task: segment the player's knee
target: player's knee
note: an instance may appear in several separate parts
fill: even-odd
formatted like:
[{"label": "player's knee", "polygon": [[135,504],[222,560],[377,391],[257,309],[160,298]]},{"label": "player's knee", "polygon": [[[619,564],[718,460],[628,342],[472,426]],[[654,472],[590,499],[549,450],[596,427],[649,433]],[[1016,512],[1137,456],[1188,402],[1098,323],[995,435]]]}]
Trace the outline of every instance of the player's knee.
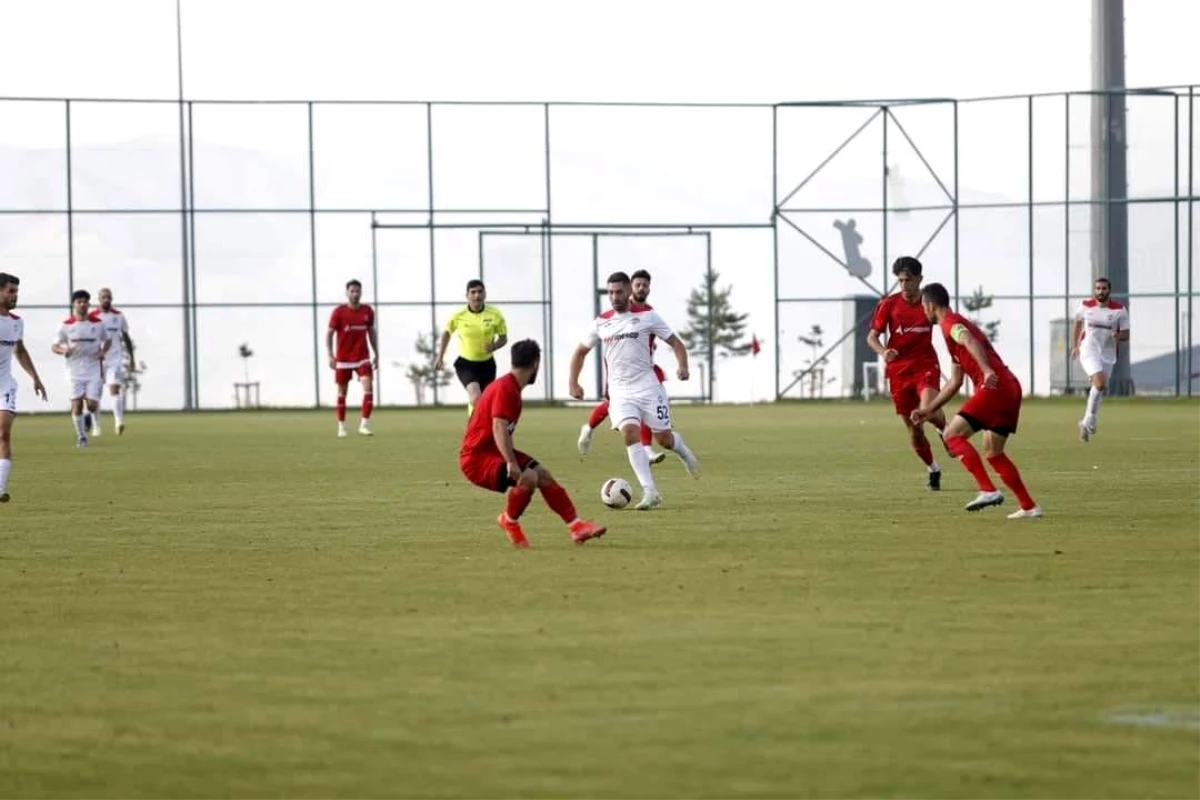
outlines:
[{"label": "player's knee", "polygon": [[537,469],[525,469],[521,474],[518,480],[518,485],[523,488],[529,491],[533,491],[539,484],[539,475]]},{"label": "player's knee", "polygon": [[664,431],[655,431],[653,435],[654,440],[661,446],[667,449],[674,449],[674,433],[670,430],[666,430]]},{"label": "player's knee", "polygon": [[539,487],[545,487],[553,484],[555,480],[550,471],[540,465],[535,468],[536,484]]}]

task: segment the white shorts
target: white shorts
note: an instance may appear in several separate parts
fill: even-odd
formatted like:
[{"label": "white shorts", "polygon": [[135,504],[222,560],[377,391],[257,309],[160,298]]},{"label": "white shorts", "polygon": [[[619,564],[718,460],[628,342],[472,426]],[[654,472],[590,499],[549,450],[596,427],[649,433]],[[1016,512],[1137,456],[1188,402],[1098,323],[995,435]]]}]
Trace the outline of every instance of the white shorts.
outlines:
[{"label": "white shorts", "polygon": [[4,384],[0,384],[0,411],[12,414],[17,414],[17,385],[14,380],[10,379]]},{"label": "white shorts", "polygon": [[1081,351],[1079,359],[1081,365],[1086,374],[1090,377],[1099,373],[1103,373],[1106,379],[1111,376],[1114,364],[1106,361],[1098,355]]},{"label": "white shorts", "polygon": [[94,401],[100,401],[103,382],[103,376],[96,374],[95,375],[78,378],[74,377],[69,377],[67,382],[70,389],[69,399],[73,400],[84,398]]},{"label": "white shorts", "polygon": [[103,381],[105,385],[121,385],[125,382],[126,373],[123,359],[109,363],[108,361],[104,365],[104,370]]},{"label": "white shorts", "polygon": [[625,396],[610,394],[609,407],[609,416],[613,430],[618,430],[623,422],[634,421],[645,424],[653,431],[664,431],[672,429],[670,403],[666,393],[661,386],[656,384],[656,388],[640,390]]}]

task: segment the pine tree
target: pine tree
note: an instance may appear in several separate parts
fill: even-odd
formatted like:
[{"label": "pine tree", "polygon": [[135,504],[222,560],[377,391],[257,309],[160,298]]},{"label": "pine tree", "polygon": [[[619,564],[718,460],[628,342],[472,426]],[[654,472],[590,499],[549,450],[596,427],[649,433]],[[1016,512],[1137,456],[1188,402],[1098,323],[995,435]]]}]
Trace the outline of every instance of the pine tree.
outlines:
[{"label": "pine tree", "polygon": [[963,305],[972,321],[982,329],[990,342],[994,343],[998,340],[1000,320],[983,321],[980,316],[980,312],[993,306],[994,298],[990,295],[985,295],[982,287],[977,287],[971,297],[964,298]]},{"label": "pine tree", "polygon": [[715,380],[715,360],[719,357],[742,356],[751,353],[751,343],[744,340],[748,314],[734,312],[730,300],[732,286],[717,288],[719,273],[709,270],[701,287],[692,290],[687,302],[688,327],[678,335],[689,352],[705,356],[708,366],[708,399],[712,399]]},{"label": "pine tree", "polygon": [[425,334],[419,334],[414,346],[419,358],[416,362],[408,365],[407,377],[415,389],[417,405],[424,405],[425,389],[435,387],[440,388],[449,385],[453,373],[448,369],[436,370],[434,366],[436,359],[436,342],[438,337],[436,333],[432,333],[427,338]]}]

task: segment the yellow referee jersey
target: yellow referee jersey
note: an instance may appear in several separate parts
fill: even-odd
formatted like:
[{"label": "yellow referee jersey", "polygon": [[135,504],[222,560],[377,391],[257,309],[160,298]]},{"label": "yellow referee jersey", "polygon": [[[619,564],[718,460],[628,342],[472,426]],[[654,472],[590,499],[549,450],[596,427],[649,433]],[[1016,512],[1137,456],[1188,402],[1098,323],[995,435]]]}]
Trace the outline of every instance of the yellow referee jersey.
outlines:
[{"label": "yellow referee jersey", "polygon": [[457,333],[459,338],[459,356],[469,361],[486,361],[494,356],[485,347],[498,337],[507,335],[506,323],[502,313],[492,306],[486,304],[479,312],[474,312],[467,305],[451,316],[446,325],[446,330],[451,333]]}]

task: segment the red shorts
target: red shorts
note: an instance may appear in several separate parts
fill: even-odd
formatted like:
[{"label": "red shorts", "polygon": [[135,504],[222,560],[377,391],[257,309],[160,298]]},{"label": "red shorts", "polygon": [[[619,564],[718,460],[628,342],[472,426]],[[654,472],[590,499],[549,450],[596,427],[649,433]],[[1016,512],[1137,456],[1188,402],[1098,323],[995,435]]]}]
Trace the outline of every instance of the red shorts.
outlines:
[{"label": "red shorts", "polygon": [[356,375],[361,378],[366,377],[371,377],[373,373],[371,363],[368,361],[354,368],[339,368],[335,369],[335,382],[339,385],[345,385],[350,383],[352,377]]},{"label": "red shorts", "polygon": [[[507,465],[502,455],[497,452],[460,454],[459,462],[462,473],[470,482],[484,489],[503,493],[514,484],[507,474]],[[514,452],[518,463],[522,470],[535,467],[539,464],[536,459],[518,450]]]},{"label": "red shorts", "polygon": [[994,389],[985,387],[979,388],[970,396],[957,412],[975,431],[986,430],[1005,436],[1012,435],[1017,431],[1022,400],[1022,387],[1015,379],[1003,382]]},{"label": "red shorts", "polygon": [[940,371],[933,368],[904,376],[888,381],[896,413],[906,418],[910,417],[912,413],[920,407],[920,396],[925,389],[931,389],[936,393],[940,387]]}]

